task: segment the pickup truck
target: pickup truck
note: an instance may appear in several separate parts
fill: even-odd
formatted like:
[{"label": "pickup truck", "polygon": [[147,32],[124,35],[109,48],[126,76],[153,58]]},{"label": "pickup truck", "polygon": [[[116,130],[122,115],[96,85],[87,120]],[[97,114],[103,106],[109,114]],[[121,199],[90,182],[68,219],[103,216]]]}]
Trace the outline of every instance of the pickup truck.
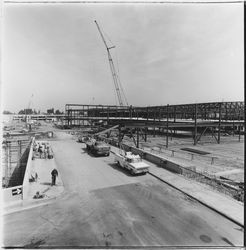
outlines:
[{"label": "pickup truck", "polygon": [[78,142],[85,143],[89,140],[91,139],[87,136],[82,136],[81,134],[78,138]]},{"label": "pickup truck", "polygon": [[120,166],[125,169],[129,170],[132,175],[141,174],[146,174],[149,170],[149,165],[145,163],[139,155],[135,155],[131,153],[133,152],[125,152],[125,155],[121,154],[115,154],[115,160],[118,164]]},{"label": "pickup truck", "polygon": [[97,141],[94,139],[92,139],[86,142],[86,144],[87,150],[92,153],[96,155],[102,155],[109,156],[110,152],[110,148],[111,149],[109,145],[108,145],[102,141]]}]

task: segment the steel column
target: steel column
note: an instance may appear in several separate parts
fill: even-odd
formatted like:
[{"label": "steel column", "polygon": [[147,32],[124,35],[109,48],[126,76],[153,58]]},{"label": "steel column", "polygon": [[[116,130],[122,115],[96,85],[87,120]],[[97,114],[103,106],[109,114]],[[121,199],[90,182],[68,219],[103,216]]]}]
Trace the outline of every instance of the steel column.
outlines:
[{"label": "steel column", "polygon": [[109,123],[109,108],[107,108],[107,126]]},{"label": "steel column", "polygon": [[197,137],[197,104],[195,104],[195,108],[194,121],[194,145],[198,144],[197,143],[197,139],[196,141]]},{"label": "steel column", "polygon": [[139,148],[139,128],[137,128],[137,143],[136,147]]},{"label": "steel column", "polygon": [[118,130],[119,132],[118,139],[119,147],[121,143],[121,126],[119,126]]},{"label": "steel column", "polygon": [[240,143],[241,135],[241,124],[239,124],[238,133],[239,131],[239,141]]},{"label": "steel column", "polygon": [[219,109],[219,125],[218,129],[219,127],[218,134],[218,144],[220,144],[220,140],[221,128],[221,106],[222,106],[220,102]]},{"label": "steel column", "polygon": [[[241,124],[239,122],[239,129],[238,127],[239,133],[239,143],[240,141],[241,137],[240,133],[241,135],[240,131],[241,133]],[[241,119],[240,115],[241,115],[240,109],[239,111],[239,121]]]},{"label": "steel column", "polygon": [[174,122],[176,122],[176,106],[174,106]]},{"label": "steel column", "polygon": [[[156,120],[156,110],[154,110],[154,124]],[[154,138],[156,135],[156,127],[154,125]]]},{"label": "steel column", "polygon": [[147,142],[147,129],[149,128],[145,127],[144,141]]},{"label": "steel column", "polygon": [[167,105],[167,119],[166,126],[167,124],[166,129],[166,148],[168,148],[168,136],[169,122],[169,105]]}]

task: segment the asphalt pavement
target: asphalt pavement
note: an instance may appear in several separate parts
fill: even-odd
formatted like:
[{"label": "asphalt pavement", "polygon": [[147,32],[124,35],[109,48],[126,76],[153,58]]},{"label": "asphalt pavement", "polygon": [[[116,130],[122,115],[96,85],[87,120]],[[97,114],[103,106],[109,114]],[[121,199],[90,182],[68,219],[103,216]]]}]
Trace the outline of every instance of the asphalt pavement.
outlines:
[{"label": "asphalt pavement", "polygon": [[53,248],[97,246],[95,247],[119,246],[188,246],[222,246],[243,246],[243,230],[239,226],[167,185],[155,179],[151,175],[133,176],[121,169],[115,164],[113,155],[106,157],[96,157],[87,153],[84,145],[77,142],[72,135],[56,131],[54,138],[50,142],[54,153],[56,165],[63,183],[64,191],[53,201],[41,206],[5,215],[3,222],[3,246],[8,247],[26,247],[30,248],[41,247]]}]

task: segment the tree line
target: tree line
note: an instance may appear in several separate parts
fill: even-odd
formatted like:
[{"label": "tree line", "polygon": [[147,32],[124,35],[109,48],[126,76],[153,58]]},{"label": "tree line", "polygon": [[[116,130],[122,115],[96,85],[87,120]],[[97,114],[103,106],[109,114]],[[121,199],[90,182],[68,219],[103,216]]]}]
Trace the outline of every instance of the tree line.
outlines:
[{"label": "tree line", "polygon": [[[24,115],[28,115],[35,114],[33,115],[37,114],[41,114],[40,110],[36,111],[35,109],[22,109],[24,110],[20,110],[17,114]],[[62,112],[58,109],[56,110],[53,108],[49,109],[47,109],[46,113],[42,112],[42,114],[53,114],[60,115],[65,113],[63,112]],[[3,114],[16,114],[12,112],[7,110],[5,110],[4,109]]]}]

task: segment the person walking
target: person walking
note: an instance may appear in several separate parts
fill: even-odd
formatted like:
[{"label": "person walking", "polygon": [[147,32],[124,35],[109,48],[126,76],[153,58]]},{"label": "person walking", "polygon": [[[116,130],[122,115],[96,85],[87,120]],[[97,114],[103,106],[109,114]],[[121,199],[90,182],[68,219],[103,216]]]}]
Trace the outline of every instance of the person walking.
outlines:
[{"label": "person walking", "polygon": [[55,169],[53,169],[51,173],[52,177],[52,186],[55,185],[56,185],[56,178],[58,175],[58,171]]},{"label": "person walking", "polygon": [[47,159],[47,149],[45,147],[44,152],[44,158]]},{"label": "person walking", "polygon": [[42,158],[42,146],[40,145],[39,144],[38,151],[40,155],[40,158]]}]

